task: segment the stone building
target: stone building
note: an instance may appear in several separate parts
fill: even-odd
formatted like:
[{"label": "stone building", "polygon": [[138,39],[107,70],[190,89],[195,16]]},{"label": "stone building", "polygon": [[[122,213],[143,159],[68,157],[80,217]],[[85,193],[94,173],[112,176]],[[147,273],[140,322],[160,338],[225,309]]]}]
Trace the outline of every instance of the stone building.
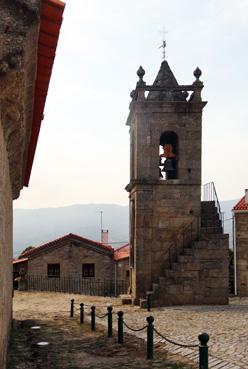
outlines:
[{"label": "stone building", "polygon": [[235,245],[234,252],[235,256],[234,257],[236,261],[235,266],[236,276],[235,280],[236,290],[237,295],[241,297],[248,296],[248,190],[245,190],[245,195],[240,200],[233,208],[234,218],[234,227],[235,235],[234,233]]},{"label": "stone building", "polygon": [[[39,289],[43,281],[54,278],[61,279],[63,284],[63,279],[73,279],[77,282],[78,279],[83,280],[91,280],[92,294],[94,294],[93,282],[104,281],[110,285],[105,287],[114,291],[116,282],[121,289],[121,293],[126,293],[129,282],[129,245],[124,245],[117,249],[113,249],[111,246],[85,238],[71,233],[37,247],[35,247],[22,254],[22,258],[18,260],[13,260],[14,272],[14,277],[18,276],[21,270],[25,271],[27,280],[34,281],[36,277],[40,279],[34,289]],[[58,281],[56,285],[58,289]],[[50,289],[52,287],[50,282]]]},{"label": "stone building", "polygon": [[69,234],[32,249],[24,254],[25,258],[27,258],[27,272],[29,276],[35,275],[49,277],[78,277],[102,279],[114,279],[114,274],[113,261],[114,251],[112,247],[103,244],[74,234]]},{"label": "stone building", "polygon": [[145,299],[147,292],[151,293],[154,305],[218,303],[225,304],[228,300],[228,236],[223,234],[218,212],[214,201],[201,202],[202,111],[206,103],[200,98],[203,84],[200,80],[201,72],[199,68],[194,71],[195,81],[189,85],[179,85],[167,62],[164,59],[153,85],[147,85],[143,79],[145,72],[141,66],[137,73],[139,80],[131,95],[132,99],[127,124],[130,128],[130,182],[126,188],[130,195],[130,237],[131,293],[134,303],[138,303],[140,299]]},{"label": "stone building", "polygon": [[121,280],[126,280],[129,284],[130,274],[130,246],[128,243],[114,250],[114,260],[116,261],[117,269],[117,278]]},{"label": "stone building", "polygon": [[4,369],[6,365],[6,357],[12,310],[12,200],[17,199],[23,186],[28,185],[30,175],[41,122],[43,118],[43,111],[54,59],[64,7],[63,3],[57,0],[1,0],[0,5],[0,231],[0,368]]}]

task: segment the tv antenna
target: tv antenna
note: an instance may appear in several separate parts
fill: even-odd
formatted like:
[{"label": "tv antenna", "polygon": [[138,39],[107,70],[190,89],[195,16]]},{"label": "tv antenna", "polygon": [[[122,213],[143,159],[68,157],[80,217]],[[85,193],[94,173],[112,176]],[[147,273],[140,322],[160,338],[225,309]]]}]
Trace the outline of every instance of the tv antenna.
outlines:
[{"label": "tv antenna", "polygon": [[163,49],[162,52],[162,60],[164,61],[166,58],[166,45],[167,47],[166,39],[165,35],[168,33],[164,27],[163,30],[159,33],[162,33],[163,38],[162,41],[162,45],[158,47]]},{"label": "tv antenna", "polygon": [[102,242],[102,231],[103,217],[103,212],[101,209],[100,211],[96,211],[96,213],[100,213],[100,239]]}]

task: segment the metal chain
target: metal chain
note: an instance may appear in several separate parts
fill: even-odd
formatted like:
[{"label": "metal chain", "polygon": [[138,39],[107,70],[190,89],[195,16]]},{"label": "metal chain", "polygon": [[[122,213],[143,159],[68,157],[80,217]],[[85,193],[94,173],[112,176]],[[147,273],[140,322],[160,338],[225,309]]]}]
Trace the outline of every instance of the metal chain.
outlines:
[{"label": "metal chain", "polygon": [[96,317],[100,319],[106,318],[105,317],[109,314],[107,313],[103,315],[99,315],[95,314]]},{"label": "metal chain", "polygon": [[125,321],[123,321],[123,323],[128,329],[132,331],[137,332],[141,331],[147,328],[147,325],[141,328],[137,329],[132,328],[125,323]]},{"label": "metal chain", "polygon": [[162,335],[161,333],[157,331],[155,327],[153,328],[155,333],[168,342],[172,344],[176,345],[180,347],[191,348],[195,348],[200,346],[197,344],[192,344],[188,345],[179,343]]}]

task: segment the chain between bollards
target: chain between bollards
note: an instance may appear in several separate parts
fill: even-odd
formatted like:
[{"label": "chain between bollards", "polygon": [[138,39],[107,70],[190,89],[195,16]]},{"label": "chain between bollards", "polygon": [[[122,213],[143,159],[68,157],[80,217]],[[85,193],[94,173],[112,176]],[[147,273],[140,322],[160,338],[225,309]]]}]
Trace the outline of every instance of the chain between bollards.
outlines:
[{"label": "chain between bollards", "polygon": [[74,315],[74,299],[71,299],[71,304],[70,313],[70,317],[73,317]]},{"label": "chain between bollards", "polygon": [[152,316],[148,316],[146,319],[148,324],[147,327],[147,358],[148,360],[152,360],[154,355],[153,354],[154,350],[153,346],[154,346],[153,338],[154,334],[153,330],[154,328],[153,321],[154,323],[154,317]]},{"label": "chain between bollards", "polygon": [[112,325],[112,310],[113,310],[112,306],[108,306],[107,309],[108,313],[107,318],[108,316],[108,337],[112,337],[113,332]]},{"label": "chain between bollards", "polygon": [[208,348],[207,343],[209,340],[209,336],[207,333],[203,333],[198,336],[199,342],[200,340],[199,347],[199,369],[208,369]]},{"label": "chain between bollards", "polygon": [[95,312],[96,308],[95,306],[91,306],[91,330],[94,331],[96,330],[95,317]]},{"label": "chain between bollards", "polygon": [[118,311],[117,316],[118,314],[118,342],[119,344],[123,344],[124,340],[123,327],[123,314],[125,314],[121,311]]},{"label": "chain between bollards", "polygon": [[80,303],[80,324],[83,324],[84,322],[84,303]]}]

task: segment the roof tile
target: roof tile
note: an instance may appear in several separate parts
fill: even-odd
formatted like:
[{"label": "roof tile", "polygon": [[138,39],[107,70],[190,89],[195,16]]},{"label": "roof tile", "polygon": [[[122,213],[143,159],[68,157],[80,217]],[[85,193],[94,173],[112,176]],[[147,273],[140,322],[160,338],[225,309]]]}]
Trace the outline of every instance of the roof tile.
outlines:
[{"label": "roof tile", "polygon": [[234,211],[243,210],[248,210],[248,204],[245,200],[245,196],[244,195],[241,199],[233,208]]},{"label": "roof tile", "polygon": [[24,253],[23,256],[29,256],[34,254],[37,252],[42,251],[48,249],[52,249],[54,245],[55,246],[62,241],[72,238],[78,239],[80,241],[90,244],[90,245],[99,247],[105,250],[106,251],[114,252],[113,248],[110,246],[105,245],[99,242],[91,240],[75,234],[70,233],[66,235],[56,239],[49,242],[36,247]]}]

